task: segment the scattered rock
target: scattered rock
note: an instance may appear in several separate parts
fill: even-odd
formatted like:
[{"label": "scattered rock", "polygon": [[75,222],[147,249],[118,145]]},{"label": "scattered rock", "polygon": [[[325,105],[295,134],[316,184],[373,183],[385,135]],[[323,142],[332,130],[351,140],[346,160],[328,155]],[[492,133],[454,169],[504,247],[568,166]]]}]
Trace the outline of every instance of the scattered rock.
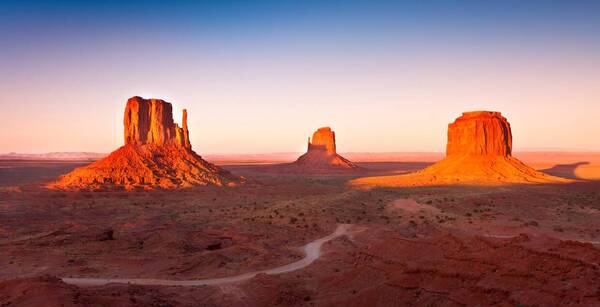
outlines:
[{"label": "scattered rock", "polygon": [[218,242],[210,244],[206,247],[206,250],[218,250],[222,248],[222,244],[221,242]]},{"label": "scattered rock", "polygon": [[99,235],[98,236],[98,241],[103,241],[114,240],[114,230],[112,229],[108,229],[104,231]]}]

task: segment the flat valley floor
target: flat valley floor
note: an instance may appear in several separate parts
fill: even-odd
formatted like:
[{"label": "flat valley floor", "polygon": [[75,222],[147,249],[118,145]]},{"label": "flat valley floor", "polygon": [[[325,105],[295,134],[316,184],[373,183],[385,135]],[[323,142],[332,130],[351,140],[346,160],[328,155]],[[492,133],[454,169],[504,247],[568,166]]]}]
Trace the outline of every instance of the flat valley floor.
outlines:
[{"label": "flat valley floor", "polygon": [[[348,187],[347,181],[361,176],[397,174],[423,168],[431,162],[378,162],[358,163],[369,172],[356,175],[314,176],[271,174],[263,172],[264,165],[229,164],[223,167],[248,179],[247,185],[229,188],[201,187],[169,191],[119,191],[67,192],[44,189],[41,184],[86,163],[53,161],[0,161],[0,306],[470,306],[474,305],[521,306],[600,306],[600,181],[584,179],[574,183],[557,185],[517,185],[493,187],[458,186],[356,190]],[[172,280],[190,280],[225,277],[282,266],[304,258],[302,246],[332,233],[339,224],[351,224],[347,234],[324,243],[321,257],[305,268],[277,275],[260,274],[248,280],[224,284],[186,287],[115,284],[81,287],[64,283],[62,277],[115,278],[146,278]],[[540,163],[539,168],[555,175],[577,178],[578,157],[572,159]],[[587,175],[598,165],[588,163]]]}]

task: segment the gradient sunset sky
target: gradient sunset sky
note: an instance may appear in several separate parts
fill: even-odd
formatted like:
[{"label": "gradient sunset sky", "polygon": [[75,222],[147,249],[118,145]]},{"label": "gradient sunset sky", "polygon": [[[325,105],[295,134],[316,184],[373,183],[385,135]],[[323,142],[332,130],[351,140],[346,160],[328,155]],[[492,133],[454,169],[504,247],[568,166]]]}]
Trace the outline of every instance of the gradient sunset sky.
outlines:
[{"label": "gradient sunset sky", "polygon": [[2,96],[0,115],[0,153],[13,152],[85,151],[110,152],[123,144],[123,113],[126,99],[137,94],[146,98],[162,98],[174,104],[176,122],[181,122],[181,108],[188,108],[192,146],[200,153],[256,153],[304,151],[307,137],[320,126],[331,126],[336,132],[339,152],[445,151],[447,125],[464,111],[485,109],[502,112],[512,124],[515,150],[600,150],[600,1],[447,1],[126,1],[0,1],[0,92]]}]

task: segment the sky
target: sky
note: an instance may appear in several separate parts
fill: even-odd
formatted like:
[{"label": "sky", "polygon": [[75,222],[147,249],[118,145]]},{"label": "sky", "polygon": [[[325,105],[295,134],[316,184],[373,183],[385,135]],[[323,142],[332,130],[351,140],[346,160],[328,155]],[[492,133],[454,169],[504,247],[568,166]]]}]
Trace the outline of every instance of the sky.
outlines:
[{"label": "sky", "polygon": [[173,103],[175,121],[181,123],[181,108],[187,108],[191,143],[199,154],[295,152],[305,151],[307,137],[319,127],[328,126],[335,130],[339,152],[445,151],[447,125],[464,111],[483,110],[500,111],[511,122],[515,150],[600,150],[600,1],[469,1],[95,1],[0,1],[0,152],[38,153],[60,151],[110,152],[123,144],[123,113],[126,101],[131,96],[163,99]]}]

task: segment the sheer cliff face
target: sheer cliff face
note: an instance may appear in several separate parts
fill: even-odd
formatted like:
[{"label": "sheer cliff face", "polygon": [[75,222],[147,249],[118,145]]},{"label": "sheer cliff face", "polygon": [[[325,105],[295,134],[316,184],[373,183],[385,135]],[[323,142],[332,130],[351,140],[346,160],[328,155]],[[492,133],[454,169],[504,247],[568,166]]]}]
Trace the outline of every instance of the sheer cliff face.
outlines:
[{"label": "sheer cliff face", "polygon": [[336,154],[335,132],[334,132],[328,127],[323,127],[315,131],[312,138],[312,142],[309,138],[308,152],[313,151],[323,151],[327,154]]},{"label": "sheer cliff face", "polygon": [[448,125],[447,157],[472,156],[487,156],[491,157],[498,156],[507,157],[511,155],[512,151],[512,135],[510,125],[506,119],[498,112],[479,111],[475,112],[466,112],[453,123]]},{"label": "sheer cliff face", "polygon": [[185,109],[183,112],[182,128],[173,122],[172,107],[170,103],[157,99],[145,99],[136,96],[129,99],[126,106],[124,117],[124,132],[125,144],[144,145],[142,144],[165,145],[175,145],[187,148],[191,148],[187,128],[187,113]]},{"label": "sheer cliff face", "polygon": [[422,170],[405,175],[395,176],[369,177],[353,180],[351,184],[357,186],[415,186],[468,184],[473,185],[490,185],[538,183],[552,183],[569,182],[569,180],[548,175],[531,168],[512,156],[512,137],[510,125],[506,119],[498,112],[478,111],[474,112],[466,112],[452,123],[448,127],[447,155],[444,159]]},{"label": "sheer cliff face", "polygon": [[183,111],[182,128],[174,123],[172,115],[172,105],[162,100],[156,99],[145,99],[136,96],[129,99],[126,105],[124,117],[124,131],[125,145],[111,153],[110,155],[87,166],[79,168],[63,176],[57,181],[47,186],[51,188],[70,190],[105,189],[119,188],[130,189],[141,188],[145,189],[160,188],[170,189],[200,185],[234,185],[244,182],[244,178],[235,176],[223,169],[204,160],[191,149],[187,124],[187,111]]}]

